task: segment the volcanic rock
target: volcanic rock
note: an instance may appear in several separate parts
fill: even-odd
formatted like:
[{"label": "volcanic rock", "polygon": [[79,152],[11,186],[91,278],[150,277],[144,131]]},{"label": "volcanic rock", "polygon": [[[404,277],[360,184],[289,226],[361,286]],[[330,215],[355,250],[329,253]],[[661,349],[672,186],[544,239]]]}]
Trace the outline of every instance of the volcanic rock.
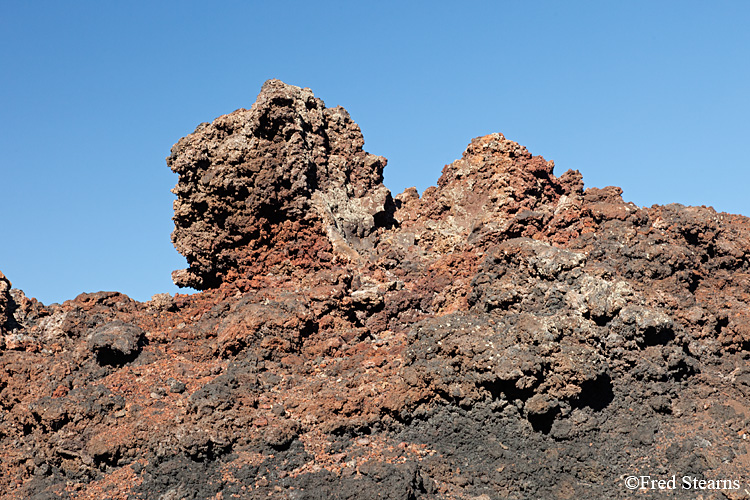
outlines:
[{"label": "volcanic rock", "polygon": [[187,259],[190,267],[173,275],[176,284],[201,289],[218,285],[230,271],[255,272],[271,269],[288,261],[295,265],[320,266],[330,262],[334,253],[349,257],[357,256],[356,249],[373,248],[373,233],[388,224],[392,205],[389,192],[382,183],[385,158],[363,152],[364,140],[360,130],[342,107],[328,108],[308,90],[288,85],[276,80],[270,80],[263,85],[257,100],[250,110],[241,109],[198,127],[194,133],[180,140],[172,149],[168,164],[181,177],[173,191],[176,195],[173,240],[175,246]]},{"label": "volcanic rock", "polygon": [[[437,185],[419,195],[414,187],[392,198],[381,182],[386,159],[364,152],[361,131],[342,108],[328,108],[309,91],[272,80],[264,85],[255,104],[202,125],[175,145],[167,162],[177,174],[173,241],[189,266],[173,274],[176,283],[203,290],[195,295],[158,295],[142,304],[116,292],[98,292],[46,307],[17,290],[0,274],[0,318],[6,341],[0,348],[0,485],[7,498],[389,498],[424,499],[629,498],[638,493],[684,498],[744,498],[750,453],[750,367],[750,220],[704,207],[667,206],[639,207],[624,200],[619,187],[585,188],[579,171],[554,175],[554,164],[497,133],[472,140],[461,158],[445,167]],[[625,478],[632,476],[669,480],[676,476],[677,490],[631,492]],[[700,491],[682,488],[684,477],[717,487]]]},{"label": "volcanic rock", "polygon": [[10,281],[6,278],[2,272],[0,272],[0,332],[1,334],[10,318],[10,308],[11,298],[10,293],[11,285]]},{"label": "volcanic rock", "polygon": [[136,358],[140,352],[145,336],[144,331],[139,327],[116,320],[97,327],[88,335],[87,346],[97,357],[99,363],[105,365],[121,365]]}]

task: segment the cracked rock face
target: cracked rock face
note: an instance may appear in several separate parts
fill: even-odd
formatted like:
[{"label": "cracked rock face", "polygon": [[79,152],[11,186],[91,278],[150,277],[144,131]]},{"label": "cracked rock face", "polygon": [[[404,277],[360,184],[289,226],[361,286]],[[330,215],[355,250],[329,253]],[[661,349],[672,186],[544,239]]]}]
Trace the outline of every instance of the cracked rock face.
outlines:
[{"label": "cracked rock face", "polygon": [[360,130],[343,107],[329,108],[309,90],[287,85],[277,80],[268,80],[250,110],[241,109],[198,127],[194,133],[180,140],[172,149],[167,165],[181,177],[172,192],[176,194],[173,239],[176,249],[187,258],[190,268],[173,273],[175,284],[202,289],[217,286],[232,271],[248,272],[288,260],[313,266],[324,265],[338,254],[351,258],[357,256],[357,250],[372,248],[372,234],[388,223],[392,209],[390,193],[382,184],[385,158],[363,152],[364,140]]},{"label": "cracked rock face", "polygon": [[[643,208],[624,201],[619,187],[584,188],[580,172],[570,170],[556,177],[553,164],[498,133],[472,140],[461,158],[446,166],[437,184],[420,195],[412,188],[392,198],[382,183],[383,158],[364,153],[362,134],[342,108],[326,108],[309,90],[267,81],[253,107],[220,117],[177,142],[167,163],[180,176],[176,191],[174,246],[188,258],[188,269],[174,273],[176,283],[204,290],[196,295],[157,295],[143,304],[116,292],[98,292],[46,307],[0,279],[0,477],[0,490],[9,498],[281,498],[422,499],[633,498],[622,479],[626,475],[683,476],[712,480],[745,478],[750,462],[750,219],[705,208],[672,205]],[[695,499],[697,491],[677,489],[669,497]],[[731,499],[744,498],[742,491],[710,491]]]}]

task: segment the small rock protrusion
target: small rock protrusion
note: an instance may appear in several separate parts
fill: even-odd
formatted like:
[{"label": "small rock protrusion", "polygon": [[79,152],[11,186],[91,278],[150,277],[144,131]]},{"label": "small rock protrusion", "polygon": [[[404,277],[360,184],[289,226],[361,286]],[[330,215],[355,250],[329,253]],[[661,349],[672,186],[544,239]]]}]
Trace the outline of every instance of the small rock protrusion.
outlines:
[{"label": "small rock protrusion", "polygon": [[177,308],[175,298],[171,295],[167,293],[160,293],[152,296],[151,301],[148,302],[150,310],[161,311],[175,311]]},{"label": "small rock protrusion", "polygon": [[[10,311],[11,295],[10,297],[11,282],[6,278],[2,272],[0,272],[0,334],[4,333],[6,323],[9,319],[10,315]],[[1,337],[0,342],[2,342]]]},{"label": "small rock protrusion", "polygon": [[137,326],[116,320],[97,327],[88,335],[87,348],[95,354],[100,365],[121,366],[134,360],[140,354],[145,338],[145,332]]},{"label": "small rock protrusion", "polygon": [[175,393],[179,394],[183,393],[186,389],[186,385],[184,382],[177,380],[173,378],[169,378],[167,381],[167,385],[171,393]]},{"label": "small rock protrusion", "polygon": [[268,427],[264,433],[264,440],[267,445],[277,450],[283,450],[289,447],[293,440],[296,439],[299,433],[299,424],[295,421],[287,419],[281,419],[274,425]]}]

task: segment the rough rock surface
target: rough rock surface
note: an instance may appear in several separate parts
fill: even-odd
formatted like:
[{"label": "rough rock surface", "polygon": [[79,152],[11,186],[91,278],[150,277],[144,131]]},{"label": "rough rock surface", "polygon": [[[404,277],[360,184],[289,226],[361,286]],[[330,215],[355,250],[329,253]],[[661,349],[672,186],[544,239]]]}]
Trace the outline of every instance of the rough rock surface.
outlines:
[{"label": "rough rock surface", "polygon": [[[309,91],[270,80],[250,110],[239,110],[202,126],[176,144],[167,163],[178,175],[174,241],[190,268],[175,273],[175,282],[204,290],[196,295],[158,295],[144,304],[112,291],[86,295],[47,307],[17,290],[0,274],[0,489],[6,498],[152,499],[287,498],[495,499],[560,498],[748,498],[750,405],[750,220],[705,208],[673,205],[644,208],[623,201],[619,187],[585,189],[578,171],[554,176],[554,165],[497,133],[476,139],[421,198],[413,188],[393,198],[382,184],[383,158],[364,153],[362,134],[342,108],[329,109]],[[633,492],[626,487],[626,476],[676,477],[676,490]],[[684,488],[683,476],[709,489]]]},{"label": "rough rock surface", "polygon": [[171,169],[180,176],[175,190],[175,229],[172,238],[176,248],[187,257],[190,268],[173,274],[176,284],[203,289],[216,286],[232,271],[243,273],[257,272],[288,264],[318,267],[330,263],[334,249],[349,255],[356,255],[354,248],[372,248],[375,230],[387,223],[393,210],[389,192],[382,183],[386,159],[362,151],[364,140],[360,130],[342,107],[328,108],[307,89],[289,86],[275,79],[265,83],[257,100],[250,110],[241,109],[198,127],[195,132],[176,143],[167,161]]},{"label": "rough rock surface", "polygon": [[141,351],[143,342],[145,338],[144,331],[140,328],[117,320],[97,327],[88,335],[87,346],[96,356],[99,364],[110,365],[122,365],[135,359]]},{"label": "rough rock surface", "polygon": [[5,329],[7,323],[11,316],[10,308],[12,301],[10,294],[11,286],[11,282],[6,278],[2,272],[0,272],[0,329]]}]

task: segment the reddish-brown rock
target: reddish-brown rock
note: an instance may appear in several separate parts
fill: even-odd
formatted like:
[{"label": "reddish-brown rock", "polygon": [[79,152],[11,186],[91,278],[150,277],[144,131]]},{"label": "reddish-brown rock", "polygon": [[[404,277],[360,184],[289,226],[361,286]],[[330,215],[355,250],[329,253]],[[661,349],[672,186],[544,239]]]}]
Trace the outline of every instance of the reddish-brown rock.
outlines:
[{"label": "reddish-brown rock", "polygon": [[[176,189],[174,246],[187,257],[189,269],[174,273],[176,283],[204,290],[196,295],[159,295],[142,304],[116,292],[85,293],[60,305],[44,306],[16,289],[0,274],[0,489],[7,498],[514,498],[631,498],[624,476],[677,477],[676,498],[743,498],[750,461],[750,367],[750,223],[746,217],[717,213],[709,208],[672,205],[643,208],[624,201],[619,187],[585,188],[577,170],[555,177],[552,164],[499,134],[474,139],[460,159],[445,167],[438,184],[419,196],[413,187],[393,199],[381,182],[385,159],[364,152],[361,131],[342,108],[328,108],[308,90],[269,80],[252,108],[223,116],[176,143],[167,163],[180,176]],[[681,488],[683,477],[709,480],[725,489],[697,491]]]},{"label": "reddish-brown rock", "polygon": [[167,163],[181,177],[173,191],[176,195],[173,240],[178,251],[185,255],[191,267],[173,274],[176,284],[201,289],[217,286],[231,270],[246,273],[266,272],[288,265],[310,267],[326,266],[336,254],[351,259],[359,249],[373,247],[372,234],[388,223],[392,203],[389,192],[382,184],[382,174],[386,159],[363,152],[364,140],[359,128],[342,107],[328,108],[308,90],[288,85],[276,80],[265,83],[257,100],[250,110],[241,109],[198,127],[194,133],[180,140],[173,148]]}]

